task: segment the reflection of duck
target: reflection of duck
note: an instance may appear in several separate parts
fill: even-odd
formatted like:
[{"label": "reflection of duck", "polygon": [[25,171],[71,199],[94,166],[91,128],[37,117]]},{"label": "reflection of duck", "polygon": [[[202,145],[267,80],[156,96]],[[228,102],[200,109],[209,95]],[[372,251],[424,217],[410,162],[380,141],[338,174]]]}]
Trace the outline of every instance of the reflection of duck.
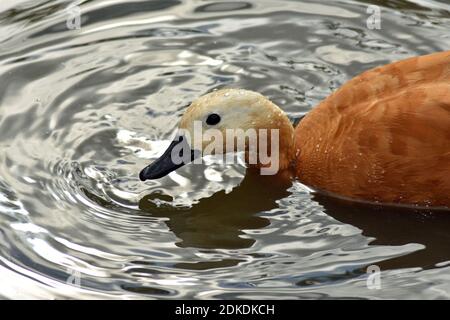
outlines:
[{"label": "reflection of duck", "polygon": [[[194,101],[181,119],[180,128],[194,136],[194,122],[199,121],[204,129],[218,129],[225,135],[225,129],[279,129],[279,168],[284,171],[291,168],[300,181],[314,188],[347,198],[372,202],[441,207],[450,207],[450,50],[397,62],[365,72],[351,80],[312,110],[300,123],[295,130],[285,114],[277,106],[261,95],[250,91],[231,89],[213,92]],[[188,139],[181,137],[174,141],[163,156],[142,171],[140,176],[142,180],[159,178],[178,168],[196,156],[195,149],[182,164],[175,164],[170,153]],[[249,160],[251,146],[247,143],[244,148]],[[199,147],[204,151],[209,142],[202,140]],[[259,157],[255,167],[262,167],[263,162]],[[195,138],[189,141],[191,146],[196,146]]]},{"label": "reflection of duck", "polygon": [[381,269],[391,269],[412,267],[433,268],[436,264],[450,260],[450,235],[448,231],[450,227],[450,216],[443,211],[433,211],[431,215],[428,210],[413,210],[409,208],[378,206],[349,202],[344,200],[329,197],[316,193],[313,198],[324,207],[324,211],[333,218],[357,227],[362,230],[364,235],[375,238],[371,245],[390,245],[395,246],[413,243],[420,243],[424,248],[410,254],[381,262],[377,262]]},{"label": "reflection of duck", "polygon": [[[262,217],[255,216],[256,213],[270,210],[277,207],[276,201],[290,194],[286,190],[288,186],[285,179],[279,179],[279,176],[260,176],[255,170],[250,170],[238,188],[228,194],[223,191],[217,193],[210,197],[206,198],[189,208],[182,207],[180,208],[157,206],[151,201],[152,197],[161,198],[161,195],[149,195],[140,200],[139,207],[142,211],[151,213],[152,217],[166,217],[170,219],[166,222],[168,226],[181,241],[177,244],[181,247],[239,249],[250,247],[254,242],[253,238],[243,237],[242,229],[259,229],[269,225],[269,220]],[[261,190],[253,187],[263,183],[268,187]]]},{"label": "reflection of duck", "polygon": [[[276,200],[287,196],[288,181],[279,176],[261,176],[254,170],[249,170],[240,186],[228,194],[223,191],[201,201],[190,208],[183,207],[179,208],[159,206],[155,205],[151,198],[165,199],[163,195],[147,195],[139,201],[139,208],[155,217],[161,217],[170,219],[165,222],[170,229],[181,240],[176,244],[181,247],[192,247],[206,249],[243,249],[251,247],[255,241],[251,236],[243,237],[245,229],[261,229],[269,225],[270,220],[256,215],[261,212],[277,208]],[[382,270],[413,267],[432,268],[437,264],[450,260],[450,236],[448,232],[450,225],[450,216],[443,211],[433,211],[433,215],[427,210],[415,210],[397,207],[375,206],[328,197],[322,194],[315,194],[313,200],[318,202],[329,216],[343,223],[351,224],[362,230],[365,236],[375,238],[370,245],[386,245],[395,246],[413,243],[422,244],[424,248],[409,254],[376,263]],[[219,259],[214,261],[183,263],[176,266],[182,269],[206,269],[224,267],[239,264],[239,259]],[[263,183],[267,188],[256,188]]]}]

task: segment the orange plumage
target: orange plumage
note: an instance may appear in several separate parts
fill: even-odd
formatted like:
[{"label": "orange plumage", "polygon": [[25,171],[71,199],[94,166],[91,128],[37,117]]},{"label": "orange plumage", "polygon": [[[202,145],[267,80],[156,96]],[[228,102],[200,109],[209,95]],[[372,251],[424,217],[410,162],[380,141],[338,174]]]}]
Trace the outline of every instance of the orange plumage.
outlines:
[{"label": "orange plumage", "polygon": [[298,153],[296,161],[296,173],[300,181],[310,186],[349,198],[386,203],[413,204],[424,206],[443,206],[450,207],[450,50],[425,56],[411,58],[367,71],[349,81],[310,112],[298,125],[295,132],[295,142]]}]

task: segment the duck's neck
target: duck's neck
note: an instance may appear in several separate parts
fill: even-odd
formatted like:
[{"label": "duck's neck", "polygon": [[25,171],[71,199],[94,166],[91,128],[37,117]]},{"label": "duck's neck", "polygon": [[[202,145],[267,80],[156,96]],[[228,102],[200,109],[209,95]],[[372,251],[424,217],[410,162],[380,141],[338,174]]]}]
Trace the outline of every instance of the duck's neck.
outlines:
[{"label": "duck's neck", "polygon": [[[246,154],[246,160],[249,167],[256,167],[260,169],[262,175],[270,175],[277,174],[281,172],[291,171],[294,167],[296,155],[295,146],[295,132],[292,124],[284,112],[283,112],[277,107],[280,110],[273,114],[270,126],[265,127],[269,129],[268,134],[267,152],[263,155],[267,155],[266,159],[258,159],[258,163],[255,165],[249,164],[249,153]],[[257,148],[261,148],[260,144]],[[263,154],[266,150],[262,150]]]},{"label": "duck's neck", "polygon": [[283,124],[280,129],[280,146],[279,150],[280,160],[279,162],[280,166],[280,171],[284,171],[291,170],[295,164],[296,153],[295,148],[295,131],[293,126],[285,114],[284,114]]}]

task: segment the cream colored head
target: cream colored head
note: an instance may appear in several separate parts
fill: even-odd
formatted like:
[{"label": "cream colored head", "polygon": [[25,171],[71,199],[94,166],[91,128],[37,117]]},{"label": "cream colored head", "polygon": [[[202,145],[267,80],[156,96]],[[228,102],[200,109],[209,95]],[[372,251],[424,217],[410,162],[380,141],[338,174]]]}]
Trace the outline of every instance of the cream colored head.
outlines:
[{"label": "cream colored head", "polygon": [[[282,110],[261,94],[252,91],[240,89],[224,89],[209,93],[195,100],[186,110],[180,122],[179,127],[183,129],[192,130],[194,121],[202,121],[204,125],[204,129],[235,129],[239,128],[243,129],[256,128],[270,128],[277,125],[281,126],[283,121],[287,119]],[[220,116],[220,122],[215,125],[209,125],[205,122],[210,114],[216,114]]]},{"label": "cream colored head", "polygon": [[[229,132],[256,132],[258,144],[257,149],[264,141],[269,148],[273,146],[275,131],[277,135],[277,148],[279,169],[286,169],[293,158],[294,142],[294,129],[286,115],[281,109],[261,94],[251,91],[240,89],[225,89],[209,93],[195,100],[186,110],[180,121],[179,128],[181,133],[189,143],[191,150],[201,151],[203,155],[225,153],[219,150],[231,151],[245,151],[247,162],[258,167],[269,166],[258,159],[252,163],[248,161],[253,145],[249,145],[250,139],[244,138],[245,142],[243,144],[236,141],[232,144],[235,148],[230,150],[231,138],[227,138]],[[223,137],[221,150],[207,149],[216,138],[206,135],[198,134],[199,127],[205,133],[217,132]],[[151,179],[161,177],[160,173],[155,175],[151,172],[160,171],[157,161],[142,171],[141,177]],[[164,168],[169,164],[165,163]]]},{"label": "cream colored head", "polygon": [[[241,89],[224,89],[209,93],[195,100],[186,110],[180,122],[179,128],[185,130],[192,132],[195,120],[201,122],[204,130],[211,129],[216,129],[222,131],[229,129],[241,129],[245,130],[252,129],[279,129],[283,131],[283,136],[288,135],[287,140],[293,140],[293,127],[286,115],[281,109],[264,96],[257,92]],[[207,122],[208,117],[213,114],[220,116],[220,121],[216,124],[210,126]]]}]

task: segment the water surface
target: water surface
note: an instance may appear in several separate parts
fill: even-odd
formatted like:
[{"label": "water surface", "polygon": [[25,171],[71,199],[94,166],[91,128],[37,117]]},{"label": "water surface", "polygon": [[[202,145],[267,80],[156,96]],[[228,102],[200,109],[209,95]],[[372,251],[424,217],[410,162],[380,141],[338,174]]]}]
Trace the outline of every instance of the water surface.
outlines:
[{"label": "water surface", "polygon": [[[294,122],[347,80],[367,69],[399,59],[450,49],[450,5],[445,1],[282,1],[278,0],[248,1],[98,1],[80,1],[82,29],[68,30],[69,1],[6,1],[0,7],[0,298],[217,298],[283,299],[312,298],[450,298],[450,217],[444,214],[355,205],[313,194],[299,183],[283,186],[271,177],[261,177],[245,170],[242,164],[226,165],[211,157],[204,166],[187,166],[161,180],[143,183],[138,180],[138,172],[164,150],[185,107],[198,96],[221,87],[239,87],[259,91],[281,106]],[[372,264],[381,267],[381,290],[368,290],[366,268]],[[381,30],[369,30],[366,25],[368,5],[381,6]]]}]

